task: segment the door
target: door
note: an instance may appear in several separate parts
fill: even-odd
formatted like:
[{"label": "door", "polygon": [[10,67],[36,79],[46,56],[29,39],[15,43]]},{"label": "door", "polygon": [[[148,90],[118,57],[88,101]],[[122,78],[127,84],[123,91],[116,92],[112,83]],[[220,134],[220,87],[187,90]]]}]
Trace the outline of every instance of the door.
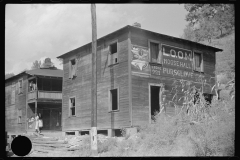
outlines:
[{"label": "door", "polygon": [[52,109],[51,112],[51,119],[50,126],[51,130],[61,130],[61,113],[60,109]]},{"label": "door", "polygon": [[152,120],[154,120],[154,115],[160,111],[159,96],[160,86],[157,85],[159,84],[149,84],[149,103],[150,101],[149,110],[149,122],[151,123]]},{"label": "door", "polygon": [[50,128],[50,110],[48,109],[43,109],[42,111],[41,118],[42,116],[43,125],[42,130],[49,130]]}]

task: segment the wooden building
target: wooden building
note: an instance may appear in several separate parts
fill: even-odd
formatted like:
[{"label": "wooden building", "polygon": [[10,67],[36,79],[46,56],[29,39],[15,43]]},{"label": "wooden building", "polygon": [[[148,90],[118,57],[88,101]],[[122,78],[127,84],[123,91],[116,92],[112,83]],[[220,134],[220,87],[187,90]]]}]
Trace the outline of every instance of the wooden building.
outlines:
[{"label": "wooden building", "polygon": [[[108,130],[110,134],[117,129],[126,128],[130,130],[136,126],[151,122],[151,118],[155,111],[159,111],[159,93],[160,87],[164,84],[165,90],[169,91],[165,98],[166,102],[171,101],[174,95],[179,98],[182,94],[180,92],[175,95],[171,90],[176,82],[186,85],[194,85],[197,87],[203,86],[201,82],[204,82],[203,92],[209,95],[213,94],[210,89],[215,83],[215,68],[216,58],[215,53],[223,50],[186,40],[165,35],[142,29],[138,26],[130,26],[129,25],[120,29],[97,40],[97,126],[98,130]],[[63,98],[62,113],[63,119],[62,128],[63,132],[74,131],[79,132],[91,129],[91,93],[92,51],[91,42],[85,45],[57,57],[63,59],[63,69],[64,73],[63,80]],[[170,114],[175,114],[174,106],[168,105],[166,111]]]},{"label": "wooden building", "polygon": [[5,131],[11,134],[18,134],[35,131],[35,121],[31,120],[35,113],[40,113],[43,121],[43,126],[42,130],[47,130],[51,131],[56,130],[61,130],[61,124],[62,102],[62,81],[63,71],[49,65],[51,63],[49,58],[45,59],[44,67],[37,69],[30,70],[24,71],[16,75],[5,80],[5,127],[6,125]]}]

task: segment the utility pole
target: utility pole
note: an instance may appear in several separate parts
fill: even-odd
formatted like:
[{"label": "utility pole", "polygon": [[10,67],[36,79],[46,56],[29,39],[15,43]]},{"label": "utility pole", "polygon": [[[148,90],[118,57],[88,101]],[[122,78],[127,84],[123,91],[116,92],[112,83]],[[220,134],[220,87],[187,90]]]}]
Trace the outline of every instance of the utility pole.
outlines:
[{"label": "utility pole", "polygon": [[97,42],[97,34],[96,15],[96,8],[95,4],[91,4],[91,8],[92,26],[92,75],[91,94],[91,100],[92,104],[91,117],[91,147],[92,153],[95,157],[96,156],[98,155],[97,142],[97,74],[96,62]]}]

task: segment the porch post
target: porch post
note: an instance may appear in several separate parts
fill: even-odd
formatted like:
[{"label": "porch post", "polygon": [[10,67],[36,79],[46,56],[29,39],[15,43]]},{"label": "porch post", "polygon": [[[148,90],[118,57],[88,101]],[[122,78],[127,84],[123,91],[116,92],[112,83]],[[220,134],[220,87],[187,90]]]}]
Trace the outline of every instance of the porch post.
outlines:
[{"label": "porch post", "polygon": [[35,101],[35,115],[37,112],[37,98]]}]

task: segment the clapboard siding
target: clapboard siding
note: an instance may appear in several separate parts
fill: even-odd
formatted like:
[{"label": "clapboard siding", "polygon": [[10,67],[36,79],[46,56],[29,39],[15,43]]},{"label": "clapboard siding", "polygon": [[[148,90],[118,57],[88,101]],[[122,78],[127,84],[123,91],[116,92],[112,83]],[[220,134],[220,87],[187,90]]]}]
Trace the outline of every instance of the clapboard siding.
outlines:
[{"label": "clapboard siding", "polygon": [[[129,114],[128,71],[128,51],[127,34],[123,34],[115,35],[109,37],[98,43],[97,54],[97,79],[98,83],[97,88],[97,128],[119,128],[129,126]],[[63,58],[63,68],[64,72],[63,87],[63,124],[63,130],[82,130],[91,128],[91,95],[92,59],[91,50],[91,46],[86,46],[83,50],[79,50],[70,56]],[[108,99],[109,89],[119,88],[119,111],[110,113],[108,104],[109,98]],[[117,40],[118,42],[118,64],[110,66],[108,66],[108,55],[109,53],[108,46],[111,42]],[[77,77],[74,79],[69,79],[69,67],[68,62],[73,58],[79,59],[77,66]],[[76,117],[69,117],[69,97],[76,96]]]},{"label": "clapboard siding", "polygon": [[[15,104],[13,104],[5,103],[5,129],[7,132],[16,133],[20,133],[25,132],[26,118],[25,120],[26,114],[26,97],[27,79],[27,75],[23,75],[23,76],[15,78],[10,81],[7,81],[7,83],[5,83],[5,91],[7,90],[7,99],[11,98],[11,96],[8,96],[10,93],[12,83],[14,83],[17,85],[18,80],[22,78],[23,80],[22,93],[20,94],[18,94],[18,88],[19,87],[15,86]],[[23,112],[22,113],[21,123],[18,123],[18,117],[17,112],[19,109]],[[7,89],[8,87],[10,89]],[[9,101],[8,99],[7,101]]]},{"label": "clapboard siding", "polygon": [[215,54],[216,53],[211,50],[207,50],[206,48],[201,47],[196,44],[197,45],[192,45],[185,43],[181,43],[177,42],[174,38],[170,38],[162,37],[161,35],[144,32],[144,33],[137,31],[133,31],[135,32],[131,32],[131,42],[132,44],[137,45],[148,48],[148,39],[158,41],[161,43],[159,44],[165,44],[181,48],[187,49],[193,51],[197,50],[203,52],[203,57],[204,63],[203,61],[204,67],[204,72],[205,74],[209,74],[214,76],[215,66],[215,58],[216,60]]},{"label": "clapboard siding", "polygon": [[[149,98],[149,83],[157,84],[164,83],[167,91],[165,94],[166,96],[166,102],[172,101],[178,105],[182,105],[182,101],[176,102],[183,96],[183,92],[181,92],[181,88],[178,88],[178,93],[173,100],[173,97],[176,92],[172,91],[173,85],[174,80],[181,80],[176,78],[164,75],[165,76],[158,76],[150,75],[146,77],[140,75],[132,74],[132,117],[133,125],[141,125],[149,123],[149,109],[150,105]],[[160,44],[164,44],[186,49],[193,51],[201,51],[203,54],[203,64],[204,72],[203,76],[207,83],[204,85],[203,90],[206,93],[212,93],[211,88],[215,83],[214,76],[215,78],[215,52],[212,51],[203,47],[199,47],[198,45],[190,45],[186,42],[180,43],[173,38],[163,37],[160,35],[147,32],[143,32],[139,30],[131,30],[131,44],[148,48],[148,40],[152,40],[160,42]],[[167,114],[174,115],[175,111],[174,105],[170,103],[172,105],[168,105],[166,109]],[[195,85],[198,89],[203,85],[197,81],[193,82],[191,86]]]},{"label": "clapboard siding", "polygon": [[[108,128],[115,128],[130,127],[131,122],[133,126],[149,123],[149,83],[157,84],[164,83],[165,85],[167,102],[172,101],[181,106],[182,101],[175,102],[184,95],[183,94],[178,87],[178,93],[173,100],[175,92],[171,92],[174,86],[173,84],[175,80],[180,80],[173,76],[167,74],[163,76],[151,75],[147,76],[139,75],[135,72],[131,72],[131,60],[127,59],[133,56],[127,54],[132,52],[129,51],[130,45],[135,45],[147,48],[149,40],[157,41],[163,44],[194,51],[201,51],[203,54],[203,63],[204,73],[195,72],[197,76],[193,77],[192,84],[198,88],[202,86],[200,82],[200,74],[206,81],[203,90],[206,93],[211,93],[211,88],[215,82],[215,50],[211,48],[195,43],[177,39],[173,37],[166,36],[151,32],[130,27],[117,31],[102,38],[97,41],[97,82],[97,126],[99,129]],[[92,58],[91,44],[87,44],[66,54],[61,56],[63,60],[64,75],[63,84],[63,131],[72,130],[81,130],[90,129],[91,125],[91,96]],[[119,91],[119,111],[115,112],[109,112],[109,90],[113,89],[118,87]],[[114,65],[108,66],[109,44],[116,41],[118,42],[118,63]],[[77,68],[77,77],[73,79],[69,79],[69,60],[74,58],[78,59]],[[69,117],[69,97],[71,97],[76,96],[76,117]],[[167,114],[172,115],[176,112],[173,105],[167,105]]]}]

